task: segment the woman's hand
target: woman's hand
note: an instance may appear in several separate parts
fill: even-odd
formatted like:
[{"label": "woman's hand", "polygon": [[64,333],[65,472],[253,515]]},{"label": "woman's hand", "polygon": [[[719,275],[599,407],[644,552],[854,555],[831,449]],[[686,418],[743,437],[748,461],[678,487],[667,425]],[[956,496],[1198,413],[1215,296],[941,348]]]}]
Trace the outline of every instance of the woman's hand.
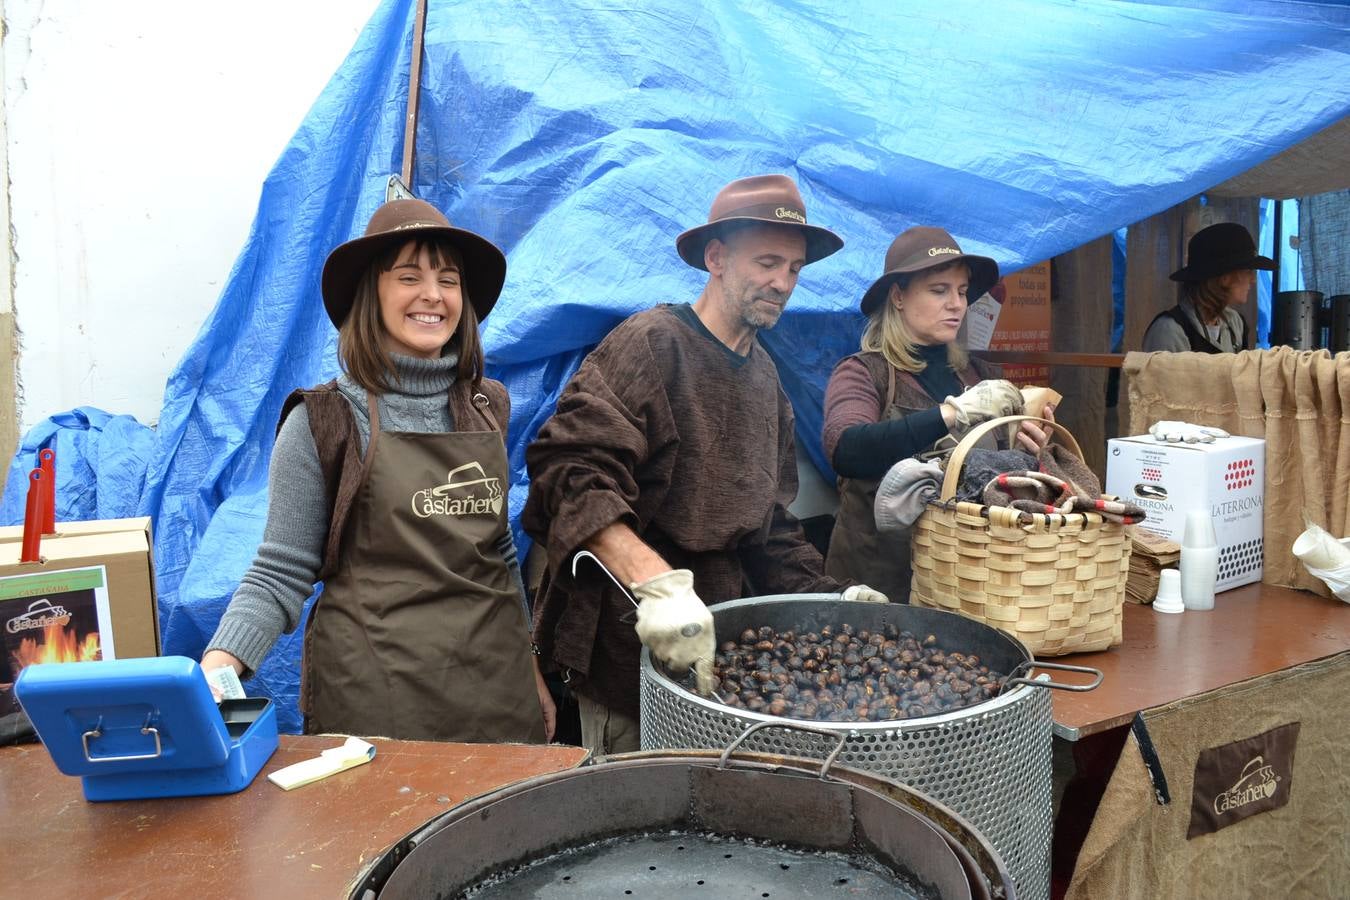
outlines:
[{"label": "woman's hand", "polygon": [[[1054,429],[1044,428],[1039,423],[1028,421],[1022,421],[1016,434],[1016,441],[1020,449],[1038,458],[1044,450]],[[1046,404],[1041,417],[1054,423],[1054,406]]]},{"label": "woman's hand", "polygon": [[[231,654],[221,650],[209,650],[202,658],[200,667],[204,673],[218,668],[227,667],[233,668],[236,674],[242,676],[245,669],[244,663]],[[214,685],[209,685],[214,699],[218,704],[223,699],[218,688]]]},{"label": "woman's hand", "polygon": [[546,736],[546,742],[551,742],[556,730],[556,719],[557,713],[555,704],[546,681],[539,667],[538,656],[532,656],[537,691],[544,721]]}]

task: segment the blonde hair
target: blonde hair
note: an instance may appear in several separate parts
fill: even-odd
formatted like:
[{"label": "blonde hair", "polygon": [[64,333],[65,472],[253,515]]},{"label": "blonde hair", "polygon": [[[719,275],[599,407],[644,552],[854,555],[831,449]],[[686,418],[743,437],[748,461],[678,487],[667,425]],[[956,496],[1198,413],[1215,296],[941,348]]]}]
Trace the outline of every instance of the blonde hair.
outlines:
[{"label": "blonde hair", "polygon": [[1198,317],[1204,325],[1212,320],[1222,321],[1222,314],[1227,305],[1226,293],[1220,282],[1228,273],[1198,282],[1184,282],[1181,287],[1182,294],[1195,308]]},{"label": "blonde hair", "polygon": [[[862,351],[880,352],[891,366],[907,373],[920,373],[926,368],[926,364],[918,355],[917,342],[895,306],[894,299],[917,275],[932,273],[959,265],[966,266],[963,262],[957,261],[946,265],[929,268],[918,272],[901,274],[891,286],[884,301],[871,314],[861,340]],[[968,352],[957,341],[947,344],[947,362],[956,373],[965,370],[969,364]]]}]

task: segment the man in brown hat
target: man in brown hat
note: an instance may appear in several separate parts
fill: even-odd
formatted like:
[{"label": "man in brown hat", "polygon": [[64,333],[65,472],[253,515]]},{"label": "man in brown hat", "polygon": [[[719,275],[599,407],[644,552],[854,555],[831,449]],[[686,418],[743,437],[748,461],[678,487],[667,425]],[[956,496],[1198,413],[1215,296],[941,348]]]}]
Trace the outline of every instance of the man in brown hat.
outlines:
[{"label": "man in brown hat", "polygon": [[[625,320],[588,356],[558,399],[557,410],[526,453],[532,483],[521,523],[547,552],[548,569],[536,602],[535,639],[545,664],[559,668],[579,699],[584,744],[598,753],[638,750],[638,667],[640,642],[678,673],[692,669],[700,692],[712,691],[713,621],[705,605],[753,594],[844,591],[845,599],[886,600],[880,593],[823,576],[823,561],[786,508],[797,492],[793,413],[757,333],[776,324],[804,266],[838,251],[843,241],[827,229],[809,224],[797,186],[783,175],[737,179],[717,194],[707,223],[680,234],[675,246],[685,263],[708,272],[708,282],[694,304],[661,305]],[[582,563],[573,577],[570,561],[582,549],[592,551],[638,598],[635,628],[632,602],[594,568]]]}]

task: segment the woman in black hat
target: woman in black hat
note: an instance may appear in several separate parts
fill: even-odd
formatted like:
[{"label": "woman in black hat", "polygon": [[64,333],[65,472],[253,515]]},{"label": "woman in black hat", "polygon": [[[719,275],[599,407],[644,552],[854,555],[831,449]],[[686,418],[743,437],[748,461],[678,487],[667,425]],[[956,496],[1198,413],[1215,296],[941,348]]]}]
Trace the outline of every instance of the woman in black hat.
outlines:
[{"label": "woman in black hat", "polygon": [[1205,228],[1195,234],[1188,243],[1187,265],[1171,274],[1170,278],[1181,283],[1178,305],[1156,316],[1145,333],[1142,351],[1201,352],[1208,353],[1237,352],[1251,347],[1246,322],[1236,309],[1247,302],[1258,269],[1272,270],[1276,267],[1272,259],[1258,255],[1251,233],[1239,223],[1220,223]]},{"label": "woman in black hat", "polygon": [[[980,423],[1023,410],[1022,394],[991,365],[970,358],[957,340],[969,297],[979,298],[999,280],[998,266],[992,258],[965,254],[947,232],[939,228],[919,226],[899,234],[887,251],[883,275],[865,292],[860,309],[869,317],[860,351],[837,364],[826,390],[822,444],[839,478],[840,504],[826,562],[826,573],[837,578],[851,578],[875,587],[894,601],[906,602],[911,589],[908,536],[877,533],[873,507],[880,478],[898,461],[925,451],[948,434],[958,438]],[[1033,423],[1024,423],[1018,434],[1019,448],[1038,454],[1049,436]]]},{"label": "woman in black hat", "polygon": [[316,582],[324,584],[305,625],[300,704],[308,733],[331,732],[430,740],[544,742],[552,731],[553,705],[529,649],[528,616],[506,514],[508,475],[503,433],[510,412],[503,385],[485,378],[477,328],[500,294],[507,264],[499,249],[478,234],[452,227],[444,215],[423,200],[386,202],[372,217],[364,235],[335,248],[325,263],[322,284],[325,307],[338,332],[338,359],[344,374],[326,385],[292,394],[285,403],[270,466],[268,519],[257,557],[241,581],[202,659],[204,671],[228,665],[242,676],[256,670],[281,633],[294,631]]}]

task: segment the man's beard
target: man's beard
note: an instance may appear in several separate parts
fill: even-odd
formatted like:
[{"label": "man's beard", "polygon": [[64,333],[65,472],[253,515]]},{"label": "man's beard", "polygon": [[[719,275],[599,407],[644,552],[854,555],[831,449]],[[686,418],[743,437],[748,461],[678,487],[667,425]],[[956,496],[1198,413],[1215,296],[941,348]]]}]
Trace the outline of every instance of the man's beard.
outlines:
[{"label": "man's beard", "polygon": [[[786,304],[786,298],[776,291],[768,289],[748,294],[738,301],[738,313],[743,323],[755,329],[771,329],[776,325]],[[775,304],[771,309],[756,305],[756,301],[761,299]]]}]

